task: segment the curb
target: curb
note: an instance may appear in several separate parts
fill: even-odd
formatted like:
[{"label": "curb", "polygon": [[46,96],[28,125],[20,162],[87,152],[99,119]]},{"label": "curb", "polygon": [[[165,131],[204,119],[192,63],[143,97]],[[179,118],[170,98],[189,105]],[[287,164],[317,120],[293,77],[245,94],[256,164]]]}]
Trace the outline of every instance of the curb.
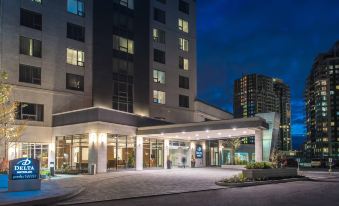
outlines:
[{"label": "curb", "polygon": [[23,201],[19,202],[5,203],[0,203],[0,206],[32,206],[37,205],[41,206],[46,205],[52,205],[57,203],[58,202],[64,201],[72,198],[78,195],[84,191],[86,189],[83,187],[80,188],[70,193],[64,195],[51,197],[44,198],[33,200]]},{"label": "curb", "polygon": [[262,181],[255,182],[237,183],[226,183],[218,181],[219,182],[215,182],[216,185],[221,186],[232,188],[237,187],[246,187],[255,186],[271,184],[283,183],[299,181],[307,181],[311,180],[311,179],[307,177],[302,177],[304,178],[294,178],[278,180],[274,180]]}]

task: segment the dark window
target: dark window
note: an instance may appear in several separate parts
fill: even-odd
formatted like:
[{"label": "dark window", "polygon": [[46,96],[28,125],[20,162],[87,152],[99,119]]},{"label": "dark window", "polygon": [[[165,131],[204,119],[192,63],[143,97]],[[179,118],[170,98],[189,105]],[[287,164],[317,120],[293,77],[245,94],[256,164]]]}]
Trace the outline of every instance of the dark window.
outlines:
[{"label": "dark window", "polygon": [[187,77],[179,76],[179,86],[180,88],[189,89],[189,78]]},{"label": "dark window", "polygon": [[73,39],[75,40],[84,42],[85,40],[85,28],[81,26],[70,23],[67,23],[67,38]]},{"label": "dark window", "polygon": [[22,54],[37,57],[41,57],[41,41],[24,37],[21,36],[20,39],[20,54]]},{"label": "dark window", "polygon": [[19,104],[18,102],[18,107],[16,119],[22,120],[37,121],[43,121],[44,110],[44,106],[39,104],[25,103],[20,102]]},{"label": "dark window", "polygon": [[164,64],[165,64],[165,52],[157,49],[154,49],[154,61],[157,62]]},{"label": "dark window", "polygon": [[129,31],[133,31],[134,27],[134,22],[133,17],[132,17],[120,12],[114,12],[113,15],[113,26],[118,27],[120,29]]},{"label": "dark window", "polygon": [[179,107],[182,107],[189,108],[189,96],[181,95],[179,95]]},{"label": "dark window", "polygon": [[22,82],[35,84],[40,85],[41,83],[41,68],[27,65],[24,65],[20,64],[19,69],[19,82]]},{"label": "dark window", "polygon": [[179,0],[179,11],[180,11],[186,14],[189,14],[189,3],[185,2],[186,1]]},{"label": "dark window", "polygon": [[79,91],[84,91],[84,77],[79,75],[71,74],[67,73],[66,76],[66,89],[74,90]]},{"label": "dark window", "polygon": [[159,10],[161,9],[154,8],[154,17],[153,15],[154,20],[164,24],[166,24],[166,15],[165,11]]},{"label": "dark window", "polygon": [[30,11],[23,9],[21,9],[20,16],[20,23],[23,27],[24,26],[39,30],[42,30],[42,16],[41,14]]},{"label": "dark window", "polygon": [[166,4],[166,0],[156,0],[161,3]]}]

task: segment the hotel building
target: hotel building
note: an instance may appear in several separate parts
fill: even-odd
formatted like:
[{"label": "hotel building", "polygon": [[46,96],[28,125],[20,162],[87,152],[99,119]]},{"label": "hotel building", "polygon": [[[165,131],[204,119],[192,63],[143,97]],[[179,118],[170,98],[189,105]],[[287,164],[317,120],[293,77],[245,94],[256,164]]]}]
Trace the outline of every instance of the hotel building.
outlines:
[{"label": "hotel building", "polygon": [[[255,136],[255,154],[251,160],[263,161],[263,140],[269,125],[263,118],[233,119],[233,115],[196,99],[196,21],[195,0],[145,0],[141,1],[123,0],[0,0],[0,70],[9,73],[8,83],[13,87],[11,99],[19,103],[16,123],[28,125],[19,142],[12,142],[7,152],[10,159],[22,157],[30,157],[39,159],[42,168],[53,166],[60,172],[74,171],[87,172],[91,165],[96,165],[96,172],[103,172],[122,169],[166,168],[166,163],[169,158],[175,167],[191,166],[190,161],[195,158],[197,167],[210,166],[223,164],[222,139],[251,135]],[[196,157],[195,153],[199,148],[204,152]],[[4,156],[4,148],[0,148],[0,156]]]}]

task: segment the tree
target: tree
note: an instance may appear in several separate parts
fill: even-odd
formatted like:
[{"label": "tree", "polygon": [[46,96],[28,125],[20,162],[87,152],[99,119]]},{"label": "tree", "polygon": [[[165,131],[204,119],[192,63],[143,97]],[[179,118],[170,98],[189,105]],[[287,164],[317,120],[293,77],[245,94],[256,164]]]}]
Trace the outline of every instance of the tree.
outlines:
[{"label": "tree", "polygon": [[10,143],[17,142],[20,138],[22,134],[24,129],[24,125],[16,125],[15,119],[17,110],[17,103],[10,100],[11,86],[5,82],[8,78],[7,72],[1,72],[0,75],[0,145],[4,147],[4,157],[0,165],[0,170],[8,170],[8,148],[10,147]]},{"label": "tree", "polygon": [[242,140],[241,142],[242,138],[241,137],[238,137],[234,138],[229,138],[224,140],[223,146],[226,148],[230,148],[231,150],[230,149],[231,159],[230,157],[231,161],[231,165],[234,165],[235,163],[235,151],[240,147]]},{"label": "tree", "polygon": [[271,155],[271,159],[270,157],[272,164],[273,168],[278,168],[282,167],[282,163],[285,158],[285,157],[282,151],[281,151],[276,147],[274,148],[273,149]]}]

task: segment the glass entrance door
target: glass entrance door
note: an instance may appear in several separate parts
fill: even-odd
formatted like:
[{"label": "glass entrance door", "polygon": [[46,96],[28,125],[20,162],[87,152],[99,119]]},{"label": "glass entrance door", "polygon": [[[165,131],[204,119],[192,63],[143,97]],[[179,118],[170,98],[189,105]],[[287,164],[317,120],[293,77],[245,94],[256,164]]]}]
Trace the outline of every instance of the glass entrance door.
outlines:
[{"label": "glass entrance door", "polygon": [[122,135],[108,135],[107,142],[107,170],[109,171],[123,169],[131,168],[135,168],[135,138]]}]

